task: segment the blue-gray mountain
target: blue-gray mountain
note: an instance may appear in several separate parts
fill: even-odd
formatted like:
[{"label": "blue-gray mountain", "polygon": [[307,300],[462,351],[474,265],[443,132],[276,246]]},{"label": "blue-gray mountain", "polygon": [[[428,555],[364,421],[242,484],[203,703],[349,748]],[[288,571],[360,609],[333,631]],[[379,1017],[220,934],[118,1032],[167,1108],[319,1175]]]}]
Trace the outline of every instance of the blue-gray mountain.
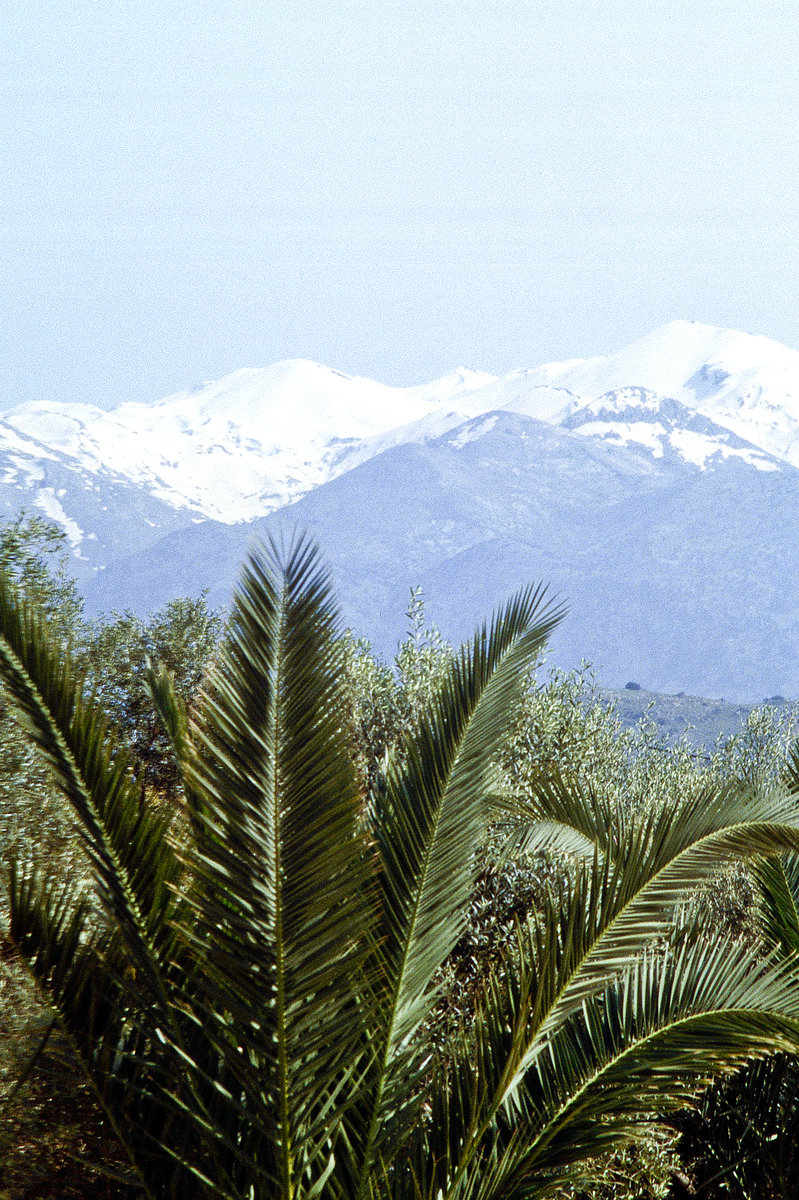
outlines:
[{"label": "blue-gray mountain", "polygon": [[430,616],[453,638],[468,634],[476,619],[522,582],[540,578],[571,603],[571,613],[553,643],[553,660],[567,666],[589,657],[602,681],[613,687],[631,678],[660,691],[691,691],[753,701],[775,693],[799,695],[799,355],[764,339],[677,321],[613,357],[543,367],[498,379],[463,370],[423,388],[393,390],[304,363],[244,373],[150,407],[126,405],[108,415],[74,406],[22,406],[0,422],[0,498],[10,514],[26,501],[62,521],[69,534],[90,610],[150,609],[171,596],[208,589],[212,603],[225,603],[242,558],[254,538],[308,527],[321,542],[335,576],[347,622],[388,655],[402,634],[409,587],[424,587]]}]

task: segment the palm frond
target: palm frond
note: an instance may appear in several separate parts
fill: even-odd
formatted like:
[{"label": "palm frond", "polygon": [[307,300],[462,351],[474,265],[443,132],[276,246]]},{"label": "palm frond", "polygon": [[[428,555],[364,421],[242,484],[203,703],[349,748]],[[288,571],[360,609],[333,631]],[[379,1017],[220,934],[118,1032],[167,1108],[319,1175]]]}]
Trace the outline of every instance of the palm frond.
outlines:
[{"label": "palm frond", "polygon": [[[799,1035],[799,1002],[792,972],[769,965],[754,969],[747,948],[696,943],[682,947],[676,954],[648,954],[606,991],[587,1002],[582,1013],[567,1021],[536,1062],[535,1081],[527,1077],[522,1104],[514,1108],[513,1134],[516,1148],[503,1179],[503,1194],[512,1194],[533,1177],[586,1161],[634,1138],[648,1114],[665,1112],[689,1102],[696,1090],[720,1072],[742,1065],[755,1055],[796,1048]],[[526,1122],[536,1144],[523,1150],[524,1136],[519,1133]]]},{"label": "palm frond", "polygon": [[[70,803],[93,869],[95,887],[85,896],[17,863],[10,868],[11,936],[51,1000],[154,1197],[280,1196],[284,1200],[531,1200],[549,1195],[580,1164],[635,1134],[643,1114],[680,1102],[715,1072],[798,1043],[799,1001],[794,960],[756,962],[738,945],[670,933],[675,911],[692,889],[730,859],[799,851],[799,814],[792,786],[761,793],[716,786],[674,808],[628,813],[550,771],[517,816],[528,822],[516,845],[565,845],[574,859],[491,975],[472,1024],[436,1057],[429,1032],[443,967],[464,931],[499,748],[532,661],[561,615],[538,588],[521,593],[464,647],[368,802],[354,766],[335,605],[315,547],[302,538],[252,554],[236,596],[228,636],[191,721],[165,673],[151,672],[149,683],[183,776],[192,824],[179,851],[141,796],[126,759],[63,655],[6,581],[0,584],[0,674]],[[798,917],[788,858],[771,889],[784,946]]]},{"label": "palm frond", "polygon": [[[174,1006],[175,982],[186,974],[180,888],[185,871],[168,837],[169,820],[144,802],[126,754],[74,671],[68,651],[52,642],[41,616],[19,595],[8,578],[0,577],[0,674],[13,699],[17,715],[49,762],[55,779],[72,812],[92,869],[88,906],[84,901],[80,879],[53,884],[24,862],[8,863],[11,933],[53,1005],[101,1099],[123,1116],[125,1147],[134,1158],[155,1131],[170,1125],[171,1091],[188,1088],[198,1120],[206,1119],[202,1099],[203,1080],[187,1078],[178,1063],[187,1030],[180,1005]],[[176,1167],[166,1171],[173,1182]]]},{"label": "palm frond", "polygon": [[534,790],[525,795],[497,794],[492,800],[496,815],[507,835],[505,854],[532,853],[541,849],[554,848],[591,857],[595,850],[612,854],[618,845],[625,814],[605,796],[582,787],[574,781],[566,781],[556,768],[550,767],[536,779]]},{"label": "palm frond", "polygon": [[792,967],[775,963],[754,963],[747,947],[729,942],[686,941],[673,951],[663,946],[644,954],[601,991],[591,996],[554,1029],[543,1032],[542,1015],[567,976],[568,946],[557,937],[580,923],[596,885],[586,872],[573,891],[580,916],[576,922],[552,908],[539,926],[521,931],[510,968],[489,986],[481,1013],[448,1067],[446,1086],[435,1090],[432,1118],[417,1135],[411,1157],[427,1191],[449,1197],[543,1197],[569,1180],[570,1170],[635,1138],[653,1115],[685,1104],[705,1082],[721,1071],[733,1069],[756,1055],[793,1049],[799,1044],[799,996]]},{"label": "palm frond", "polygon": [[[607,894],[601,906],[601,919],[582,955],[575,956],[573,976],[559,995],[548,1020],[552,1027],[640,954],[652,940],[665,934],[678,906],[700,884],[709,879],[728,861],[751,859],[799,845],[799,810],[794,796],[779,787],[755,792],[738,784],[705,788],[675,807],[663,805],[639,815],[610,812],[606,802],[578,789],[572,782],[567,789],[548,786],[536,796],[539,815],[568,823],[570,799],[575,798],[573,829],[592,840],[608,859]],[[546,806],[552,798],[556,801],[551,814]]]},{"label": "palm frond", "polygon": [[389,1043],[394,1046],[406,1040],[428,1011],[432,978],[462,934],[465,909],[475,873],[475,848],[487,818],[486,803],[493,781],[493,763],[524,684],[525,672],[535,660],[564,611],[547,603],[545,590],[529,588],[516,597],[463,648],[433,705],[389,769],[386,794],[376,819],[375,834],[380,855],[380,880],[386,926],[382,965],[394,1009]]},{"label": "palm frond", "polygon": [[783,781],[788,789],[795,795],[799,793],[799,741],[795,741],[791,747],[788,756],[788,760],[782,774]]},{"label": "palm frond", "polygon": [[710,1087],[692,1107],[677,1115],[674,1122],[681,1135],[680,1157],[688,1163],[699,1194],[715,1195],[730,1194],[753,1200],[763,1196],[776,1197],[799,1195],[799,1106],[797,1102],[799,1079],[799,1060],[794,1056],[780,1053],[752,1062],[742,1070]]},{"label": "palm frond", "polygon": [[753,872],[762,894],[761,919],[764,932],[771,942],[777,946],[787,955],[799,954],[799,854],[794,853],[762,859],[753,863]]},{"label": "palm frond", "polygon": [[281,1194],[290,1196],[305,1173],[325,1170],[323,1148],[340,1116],[328,1101],[342,1075],[354,1069],[362,1038],[357,1010],[352,1007],[352,982],[365,953],[369,922],[364,852],[358,834],[360,799],[346,727],[336,613],[327,576],[312,545],[300,538],[282,556],[278,549],[252,555],[236,595],[227,641],[200,703],[192,734],[196,748],[186,778],[195,798],[197,843],[189,855],[193,885],[188,898],[197,922],[191,936],[204,967],[199,987],[210,1037],[227,1071],[254,1109],[270,1116],[263,1128],[253,1127],[248,1149]]},{"label": "palm frond", "polygon": [[389,769],[385,794],[377,797],[372,808],[373,834],[379,857],[378,880],[381,914],[371,969],[376,983],[370,993],[370,1018],[377,1053],[367,1096],[359,1110],[360,1126],[349,1133],[355,1193],[361,1196],[376,1162],[391,1144],[393,1154],[414,1119],[425,1055],[414,1042],[415,1033],[429,1013],[436,994],[435,975],[463,933],[467,902],[476,872],[476,847],[487,818],[487,799],[494,783],[494,763],[502,737],[509,727],[529,668],[564,611],[548,603],[544,589],[529,588],[518,595],[464,646],[419,726],[400,748]]},{"label": "palm frond", "polygon": [[67,652],[51,643],[41,617],[17,592],[10,578],[0,575],[0,674],[14,701],[16,712],[53,768],[54,777],[72,810],[94,871],[99,897],[109,916],[119,925],[134,967],[151,988],[153,1000],[163,1009],[162,971],[172,945],[170,924],[175,902],[171,887],[180,878],[180,865],[167,839],[168,821],[143,805],[127,757],[109,732],[107,723],[86,697]]}]

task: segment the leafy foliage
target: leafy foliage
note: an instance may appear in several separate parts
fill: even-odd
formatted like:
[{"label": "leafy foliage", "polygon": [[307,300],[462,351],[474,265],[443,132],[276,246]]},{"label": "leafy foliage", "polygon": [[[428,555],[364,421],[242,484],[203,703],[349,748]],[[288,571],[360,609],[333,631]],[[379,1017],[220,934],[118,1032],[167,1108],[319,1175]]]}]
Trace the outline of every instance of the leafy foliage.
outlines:
[{"label": "leafy foliage", "polygon": [[152,699],[148,679],[149,667],[159,667],[167,671],[184,705],[190,706],[209,667],[222,633],[222,615],[209,609],[205,597],[179,598],[169,602],[146,621],[129,612],[98,620],[86,633],[82,655],[90,687],[94,689],[107,715],[118,731],[134,760],[140,785],[168,799],[174,799],[180,784],[179,773],[168,738]]},{"label": "leafy foliage", "polygon": [[[0,739],[3,743],[0,758],[0,850],[5,861],[14,856],[24,847],[34,847],[41,859],[61,861],[66,870],[82,873],[72,825],[57,799],[47,767],[15,722],[10,698],[4,688],[0,687]],[[82,619],[83,606],[74,579],[69,575],[65,533],[57,526],[40,516],[22,512],[13,521],[0,525],[0,568],[29,602],[37,606],[55,637],[78,649],[82,643],[86,627]]]},{"label": "leafy foliage", "polygon": [[748,948],[678,917],[697,882],[741,856],[799,848],[799,814],[790,788],[759,792],[702,780],[676,806],[666,793],[644,804],[621,805],[550,761],[503,801],[502,814],[524,824],[525,853],[565,845],[569,866],[507,923],[508,945],[495,948],[474,998],[473,1020],[437,1044],[432,1036],[448,968],[468,929],[503,742],[542,644],[559,617],[538,591],[523,592],[457,653],[435,650],[437,681],[388,731],[379,772],[365,775],[351,744],[353,702],[329,587],[312,546],[299,540],[285,554],[257,553],[245,572],[223,647],[191,719],[166,674],[150,673],[149,685],[174,747],[189,816],[189,837],[170,839],[168,815],[143,802],[131,759],[41,619],[6,580],[0,595],[0,670],[28,732],[49,763],[77,823],[91,872],[90,891],[15,854],[10,875],[11,940],[55,1011],[146,1193],[151,1196],[441,1198],[544,1197],[570,1183],[585,1187],[593,1166],[648,1125],[648,1113],[681,1104],[718,1070],[796,1044],[799,1004],[790,963],[753,959]]},{"label": "leafy foliage", "polygon": [[418,588],[412,590],[407,612],[408,632],[391,667],[374,658],[368,641],[357,639],[348,631],[343,640],[344,667],[351,722],[355,740],[356,760],[367,790],[384,787],[389,760],[401,752],[402,745],[417,730],[426,708],[430,705],[452,666],[454,652],[434,625],[428,624],[422,591]]},{"label": "leafy foliage", "polygon": [[0,525],[0,569],[10,577],[29,601],[39,606],[57,637],[74,644],[82,632],[83,603],[74,580],[69,570],[69,557],[66,547],[66,534],[59,526],[47,519],[23,510],[13,520]]}]

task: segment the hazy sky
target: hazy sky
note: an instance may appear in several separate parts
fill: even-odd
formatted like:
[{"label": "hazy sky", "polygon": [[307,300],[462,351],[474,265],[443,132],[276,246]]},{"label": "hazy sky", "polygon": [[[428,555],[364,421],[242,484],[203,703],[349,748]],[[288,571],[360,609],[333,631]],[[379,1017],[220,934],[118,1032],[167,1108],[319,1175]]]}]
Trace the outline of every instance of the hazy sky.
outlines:
[{"label": "hazy sky", "polygon": [[301,356],[397,385],[425,381],[461,364],[497,373],[554,359],[613,351],[675,316],[744,329],[799,346],[799,0],[292,0],[8,0],[2,15],[0,82],[5,117],[0,178],[4,315],[0,337],[0,407],[42,397],[92,401],[150,400],[238,368]]}]

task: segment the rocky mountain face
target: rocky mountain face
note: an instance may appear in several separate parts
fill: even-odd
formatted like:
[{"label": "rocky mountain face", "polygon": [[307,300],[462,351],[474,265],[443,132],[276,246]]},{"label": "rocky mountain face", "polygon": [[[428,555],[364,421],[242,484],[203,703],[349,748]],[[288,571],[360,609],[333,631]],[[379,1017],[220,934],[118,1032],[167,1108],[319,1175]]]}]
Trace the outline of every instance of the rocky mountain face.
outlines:
[{"label": "rocky mountain face", "polygon": [[9,516],[23,505],[60,521],[67,533],[90,610],[149,609],[173,596],[208,589],[212,603],[225,603],[241,561],[254,538],[310,528],[331,563],[347,623],[389,655],[402,631],[409,587],[423,585],[430,615],[449,636],[463,636],[505,596],[529,579],[544,580],[571,604],[571,613],[553,642],[553,659],[567,666],[589,657],[602,681],[613,687],[632,679],[659,691],[694,691],[744,700],[799,693],[799,354],[767,339],[686,322],[674,322],[613,356],[544,366],[498,378],[465,369],[427,385],[399,390],[300,361],[246,371],[151,405],[123,405],[112,411],[37,402],[9,411],[0,422],[0,504]]}]

